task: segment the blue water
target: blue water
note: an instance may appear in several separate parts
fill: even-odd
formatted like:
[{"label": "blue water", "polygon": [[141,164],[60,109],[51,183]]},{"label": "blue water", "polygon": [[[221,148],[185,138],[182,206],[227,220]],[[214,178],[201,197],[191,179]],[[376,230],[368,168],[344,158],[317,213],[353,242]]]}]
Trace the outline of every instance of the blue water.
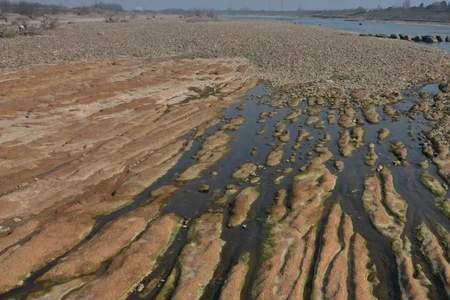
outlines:
[{"label": "blue water", "polygon": [[[389,35],[393,33],[398,34],[406,34],[412,37],[418,35],[439,35],[443,37],[450,36],[450,25],[438,24],[421,23],[374,21],[352,21],[341,19],[331,19],[309,18],[299,18],[291,21],[295,23],[307,25],[327,27],[338,30],[354,32],[358,33],[383,34]],[[450,43],[443,42],[432,45],[432,46],[441,48],[450,51]]]},{"label": "blue water", "polygon": [[[415,23],[411,22],[399,22],[377,21],[351,21],[343,19],[333,18],[328,18],[324,19],[320,18],[303,18],[280,16],[252,16],[226,16],[226,18],[235,19],[263,19],[284,21],[313,26],[318,26],[356,33],[379,34],[384,34],[389,35],[393,33],[398,34],[406,34],[410,36],[410,38],[414,36],[431,35],[435,36],[439,35],[443,37],[450,36],[450,25],[446,24]],[[431,45],[431,46],[441,48],[450,51],[450,43],[443,42]]]}]

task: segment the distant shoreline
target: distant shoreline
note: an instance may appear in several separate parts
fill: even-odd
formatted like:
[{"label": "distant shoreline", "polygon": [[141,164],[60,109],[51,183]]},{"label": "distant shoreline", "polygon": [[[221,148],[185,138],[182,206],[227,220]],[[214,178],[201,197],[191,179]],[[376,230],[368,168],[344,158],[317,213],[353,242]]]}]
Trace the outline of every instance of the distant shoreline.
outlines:
[{"label": "distant shoreline", "polygon": [[266,18],[292,19],[312,18],[317,19],[340,19],[345,21],[354,22],[360,22],[364,21],[375,22],[385,22],[401,24],[407,24],[416,23],[424,25],[428,25],[426,24],[437,26],[450,26],[450,21],[432,21],[420,19],[406,19],[374,18],[350,18],[347,16],[325,16],[310,14],[312,15],[294,15],[272,14],[274,15],[266,14],[257,14],[259,13],[251,14],[252,13],[238,14],[235,13],[231,14],[220,14],[221,16],[230,17],[243,17],[241,18],[249,17],[261,19]]}]

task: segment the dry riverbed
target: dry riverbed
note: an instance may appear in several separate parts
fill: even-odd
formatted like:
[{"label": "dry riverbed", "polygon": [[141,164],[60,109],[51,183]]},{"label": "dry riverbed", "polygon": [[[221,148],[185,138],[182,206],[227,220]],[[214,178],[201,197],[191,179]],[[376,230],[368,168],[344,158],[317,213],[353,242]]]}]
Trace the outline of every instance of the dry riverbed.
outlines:
[{"label": "dry riverbed", "polygon": [[[248,23],[243,36],[254,32],[249,47],[256,47],[254,57],[245,51],[247,45],[239,40],[238,58],[126,58],[3,69],[0,82],[0,299],[258,299],[262,300],[313,299],[448,299],[450,295],[450,151],[446,126],[450,94],[443,63],[447,59],[439,51],[393,41],[371,41],[320,29],[301,29],[289,24]],[[176,29],[195,36],[201,44],[190,41],[188,53],[198,51],[227,57],[231,46],[221,45],[215,35],[226,41],[244,23],[214,23],[204,26],[172,21],[165,30]],[[332,43],[342,59],[319,61],[323,69],[312,72],[313,61],[331,50]],[[275,51],[272,42],[282,28],[297,38],[283,40],[293,52],[281,47]],[[66,30],[82,30],[86,24],[74,24],[72,29],[62,28],[51,40]],[[269,62],[263,52],[285,57]],[[139,29],[141,23],[130,23],[119,29]],[[106,30],[120,30],[114,25],[95,24]],[[329,78],[342,71],[352,78]],[[351,60],[370,48],[364,60]],[[32,54],[47,62],[50,58],[40,52]],[[146,24],[162,30],[163,21]],[[98,43],[82,47],[102,47],[104,34]],[[28,52],[25,39],[7,42],[22,44]],[[216,50],[201,48],[208,43],[218,46]],[[425,84],[403,89],[419,80]],[[355,51],[343,45],[354,41]],[[11,59],[6,65],[23,64]],[[380,62],[386,46],[390,51]],[[440,85],[424,81],[439,79]],[[56,58],[74,61],[74,56]],[[298,43],[303,33],[305,45]],[[101,57],[111,54],[92,52]],[[288,60],[297,61],[288,68]],[[305,38],[318,33],[314,40]],[[284,66],[289,76],[282,76]]]}]

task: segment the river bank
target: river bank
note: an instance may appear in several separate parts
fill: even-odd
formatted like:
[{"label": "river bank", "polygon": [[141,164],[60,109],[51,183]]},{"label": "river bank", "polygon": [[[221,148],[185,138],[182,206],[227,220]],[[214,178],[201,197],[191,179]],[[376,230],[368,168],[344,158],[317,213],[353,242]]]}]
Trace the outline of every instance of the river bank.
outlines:
[{"label": "river bank", "polygon": [[401,90],[415,83],[438,79],[445,74],[449,56],[439,50],[397,41],[368,39],[323,28],[316,28],[280,22],[258,21],[229,21],[188,23],[176,18],[163,18],[154,20],[138,20],[127,23],[113,24],[93,22],[66,24],[44,36],[26,37],[3,39],[0,45],[0,64],[3,68],[23,66],[34,64],[126,57],[148,57],[152,58],[170,56],[201,57],[243,57],[249,60],[258,78],[271,81],[275,85],[321,82],[345,89],[365,88],[370,93],[379,94],[389,90]]}]

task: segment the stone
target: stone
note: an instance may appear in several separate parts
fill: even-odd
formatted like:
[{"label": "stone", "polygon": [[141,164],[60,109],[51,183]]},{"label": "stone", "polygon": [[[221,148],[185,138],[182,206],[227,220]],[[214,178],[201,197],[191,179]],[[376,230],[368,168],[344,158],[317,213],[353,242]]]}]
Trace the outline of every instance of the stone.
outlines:
[{"label": "stone", "polygon": [[228,227],[236,227],[241,225],[246,219],[252,205],[256,201],[260,194],[255,187],[248,187],[243,190],[237,195],[232,209],[230,218],[228,222]]},{"label": "stone", "polygon": [[344,169],[344,162],[339,160],[337,161],[335,161],[335,167],[338,172],[342,172]]},{"label": "stone", "polygon": [[383,143],[390,135],[390,130],[387,128],[383,128],[378,131],[378,143]]},{"label": "stone", "polygon": [[425,43],[432,44],[437,42],[436,38],[430,35],[423,35],[421,39],[421,41]]},{"label": "stone", "polygon": [[272,151],[268,156],[266,160],[266,165],[269,167],[273,167],[278,166],[281,162],[284,154],[284,150],[282,147],[278,147],[278,148]]},{"label": "stone", "polygon": [[201,184],[198,190],[198,191],[202,193],[208,193],[210,189],[209,185],[205,184]]},{"label": "stone", "polygon": [[7,234],[11,233],[11,228],[7,226],[0,225],[0,236],[9,235]]},{"label": "stone", "polygon": [[235,172],[233,173],[232,177],[235,179],[246,181],[252,176],[256,176],[257,166],[253,163],[245,163]]}]

